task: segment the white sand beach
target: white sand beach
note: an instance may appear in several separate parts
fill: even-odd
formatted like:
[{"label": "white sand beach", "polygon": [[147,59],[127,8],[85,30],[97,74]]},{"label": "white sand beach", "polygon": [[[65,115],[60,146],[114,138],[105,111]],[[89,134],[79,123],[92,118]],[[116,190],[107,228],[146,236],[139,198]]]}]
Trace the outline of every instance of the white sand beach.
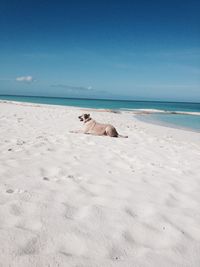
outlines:
[{"label": "white sand beach", "polygon": [[113,124],[121,134],[128,135],[129,139],[115,138],[69,133],[82,127],[77,117],[85,111],[80,108],[21,103],[9,103],[3,100],[0,105],[0,267],[60,267],[64,266],[81,267],[110,267],[114,266],[133,267],[200,267],[200,134],[193,132],[156,125],[149,124],[137,120],[131,112],[126,111],[119,113],[91,111],[91,116],[98,121]]}]

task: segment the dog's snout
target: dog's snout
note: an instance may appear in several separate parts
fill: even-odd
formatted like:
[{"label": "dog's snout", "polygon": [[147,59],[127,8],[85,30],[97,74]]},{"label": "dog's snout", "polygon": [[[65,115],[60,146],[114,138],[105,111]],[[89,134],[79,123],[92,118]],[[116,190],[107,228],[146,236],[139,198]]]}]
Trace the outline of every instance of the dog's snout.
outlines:
[{"label": "dog's snout", "polygon": [[79,119],[81,119],[81,116],[78,116]]}]

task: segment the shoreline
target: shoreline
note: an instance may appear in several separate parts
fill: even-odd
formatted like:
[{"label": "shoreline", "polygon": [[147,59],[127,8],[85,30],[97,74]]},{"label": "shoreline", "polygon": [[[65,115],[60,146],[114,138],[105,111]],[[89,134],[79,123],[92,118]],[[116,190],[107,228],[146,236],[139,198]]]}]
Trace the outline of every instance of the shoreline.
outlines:
[{"label": "shoreline", "polygon": [[[130,112],[134,112],[134,114],[142,114],[146,115],[156,113],[176,114],[189,115],[195,115],[200,116],[200,112],[194,111],[178,111],[180,110],[174,111],[161,109],[143,108],[121,108],[115,109],[103,108],[99,108],[75,106],[54,104],[41,103],[37,103],[21,101],[7,100],[0,99],[0,103],[11,103],[15,104],[15,103],[19,104],[23,104],[23,103],[27,105],[31,104],[34,105],[39,105],[52,106],[67,107],[76,108],[87,109],[102,110],[117,111]],[[170,101],[169,103],[171,103]],[[182,101],[181,103],[183,103]]]},{"label": "shoreline", "polygon": [[[145,113],[152,112],[162,112],[177,113],[175,112],[187,114],[200,115],[200,103],[192,102],[182,102],[158,101],[126,100],[99,99],[93,99],[71,98],[52,97],[26,96],[6,96],[9,97],[1,100],[17,102],[32,103],[45,104],[65,106],[72,106],[89,108],[104,109],[124,110],[128,110],[137,112],[138,110]],[[116,102],[121,102],[124,104],[119,104],[115,105]],[[57,99],[60,101],[52,101],[52,99]],[[125,104],[129,102],[129,105]],[[45,99],[41,101],[40,99]],[[108,104],[106,103],[111,102]],[[173,105],[166,105],[171,104]],[[130,105],[131,102],[131,107]]]},{"label": "shoreline", "polygon": [[79,109],[83,111],[105,112],[116,113],[116,114],[125,113],[129,114],[130,113],[134,115],[136,119],[137,119],[145,123],[150,124],[162,126],[164,127],[187,131],[199,133],[200,132],[199,130],[188,127],[176,126],[176,125],[172,123],[172,124],[165,122],[159,121],[161,122],[154,120],[148,121],[144,119],[137,117],[139,115],[143,116],[147,116],[153,114],[168,114],[185,115],[189,115],[200,116],[200,112],[191,112],[173,111],[169,111],[154,109],[116,109],[96,108],[80,107],[74,106],[50,104],[33,103],[27,102],[14,101],[2,100],[0,98],[0,104],[3,103],[18,105],[26,106],[45,107],[55,107],[62,108],[64,107],[74,109]]}]

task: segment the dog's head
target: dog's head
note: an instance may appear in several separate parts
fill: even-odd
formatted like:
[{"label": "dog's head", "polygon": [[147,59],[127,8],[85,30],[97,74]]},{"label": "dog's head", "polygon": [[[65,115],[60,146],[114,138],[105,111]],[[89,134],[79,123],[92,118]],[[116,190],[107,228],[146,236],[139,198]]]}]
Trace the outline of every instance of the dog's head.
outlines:
[{"label": "dog's head", "polygon": [[85,122],[89,120],[90,118],[90,114],[83,114],[80,116],[78,116],[79,120]]}]

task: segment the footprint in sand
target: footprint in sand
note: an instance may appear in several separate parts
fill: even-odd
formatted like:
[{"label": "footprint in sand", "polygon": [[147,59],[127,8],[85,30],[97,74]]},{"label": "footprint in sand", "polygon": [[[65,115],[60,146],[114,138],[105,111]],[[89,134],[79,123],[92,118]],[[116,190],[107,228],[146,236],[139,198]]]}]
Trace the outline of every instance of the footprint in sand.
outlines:
[{"label": "footprint in sand", "polygon": [[133,218],[137,217],[137,214],[130,209],[128,208],[126,208],[125,211],[129,216]]},{"label": "footprint in sand", "polygon": [[67,175],[67,178],[74,180],[76,182],[80,182],[82,179],[83,178],[78,175],[75,176],[70,174],[71,175]]},{"label": "footprint in sand", "polygon": [[10,210],[11,214],[12,214],[16,216],[20,216],[22,212],[22,211],[20,207],[21,206],[15,205],[17,204],[13,204],[10,206]]},{"label": "footprint in sand", "polygon": [[124,231],[122,234],[123,237],[125,241],[129,243],[131,245],[135,244],[135,240],[134,239],[129,231]]},{"label": "footprint in sand", "polygon": [[17,140],[17,145],[21,145],[20,146],[26,143],[24,142],[26,141],[21,140]]},{"label": "footprint in sand", "polygon": [[14,190],[10,188],[6,190],[6,193],[9,194],[18,194],[20,195],[20,199],[25,201],[29,201],[32,196],[33,195],[29,192],[25,190],[20,189],[16,189]]},{"label": "footprint in sand", "polygon": [[43,177],[43,180],[47,181],[51,180],[47,177]]},{"label": "footprint in sand", "polygon": [[19,118],[17,120],[19,124],[23,119],[24,118]]},{"label": "footprint in sand", "polygon": [[65,207],[65,210],[64,217],[67,219],[73,220],[74,219],[76,214],[77,214],[78,210],[78,208],[72,206],[67,203],[63,203]]},{"label": "footprint in sand", "polygon": [[19,254],[22,255],[29,255],[38,254],[40,249],[40,245],[39,240],[37,237],[35,237],[31,239],[19,250]]},{"label": "footprint in sand", "polygon": [[110,251],[109,254],[109,258],[110,258],[115,261],[121,260],[120,261],[124,260],[125,255],[126,257],[126,253],[125,249],[123,252],[122,250],[115,246],[113,246]]},{"label": "footprint in sand", "polygon": [[14,193],[14,190],[10,189],[7,189],[6,192],[7,193],[11,194]]}]

